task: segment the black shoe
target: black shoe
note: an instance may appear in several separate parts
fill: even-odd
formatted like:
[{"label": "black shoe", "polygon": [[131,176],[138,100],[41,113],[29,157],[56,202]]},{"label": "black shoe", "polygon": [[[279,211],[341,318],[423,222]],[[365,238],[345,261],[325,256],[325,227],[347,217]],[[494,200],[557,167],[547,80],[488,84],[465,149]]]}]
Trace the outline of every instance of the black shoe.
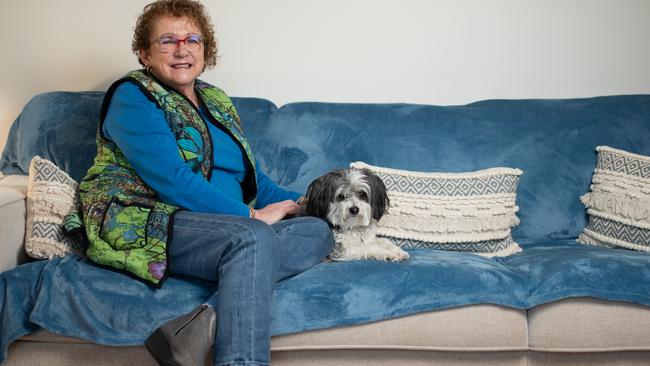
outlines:
[{"label": "black shoe", "polygon": [[144,343],[147,349],[160,365],[167,366],[204,366],[206,357],[213,345],[216,326],[216,314],[210,305],[204,304],[187,314],[167,322],[155,330]]}]

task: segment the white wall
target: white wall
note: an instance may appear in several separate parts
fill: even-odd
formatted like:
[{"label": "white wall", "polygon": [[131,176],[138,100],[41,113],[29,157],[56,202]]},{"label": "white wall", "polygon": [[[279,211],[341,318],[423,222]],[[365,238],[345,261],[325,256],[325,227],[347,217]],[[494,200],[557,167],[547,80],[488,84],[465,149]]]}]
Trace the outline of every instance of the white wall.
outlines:
[{"label": "white wall", "polygon": [[[650,92],[650,0],[260,0],[203,0],[211,13],[219,41],[221,58],[217,67],[203,75],[203,79],[219,85],[231,95],[265,97],[279,105],[292,101],[408,102],[438,104],[462,104],[487,98],[554,98]],[[56,90],[105,90],[111,81],[139,65],[129,49],[135,19],[148,0],[0,0],[0,66],[0,149],[4,144],[10,124],[30,97],[41,92]]]}]

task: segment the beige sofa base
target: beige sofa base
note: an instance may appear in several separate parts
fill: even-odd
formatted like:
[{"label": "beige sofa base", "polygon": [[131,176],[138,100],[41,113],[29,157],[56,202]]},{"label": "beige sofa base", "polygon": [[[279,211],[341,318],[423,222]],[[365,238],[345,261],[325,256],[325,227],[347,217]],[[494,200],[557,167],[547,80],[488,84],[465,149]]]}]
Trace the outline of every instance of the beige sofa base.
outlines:
[{"label": "beige sofa base", "polygon": [[[437,365],[529,365],[534,366],[627,365],[650,365],[650,310],[638,305],[583,298],[574,298],[543,305],[528,311],[490,305],[478,305],[428,312],[355,326],[332,328],[272,337],[272,363],[279,366],[310,365],[328,366]],[[41,331],[21,338],[10,346],[6,366],[111,365],[157,365],[143,347],[112,347],[99,345],[83,340]],[[561,340],[563,348],[558,347],[557,339]],[[634,350],[621,349],[626,345]]]},{"label": "beige sofa base", "polygon": [[[331,328],[277,336],[272,338],[272,361],[274,365],[429,365],[435,364],[486,365],[522,365],[528,346],[526,311],[491,305],[476,305],[422,313],[355,326]],[[124,364],[143,365],[155,365],[154,361],[143,347],[113,347],[97,345],[81,339],[62,336],[42,331],[22,337],[10,346],[6,366],[41,365],[120,365]]]},{"label": "beige sofa base", "polygon": [[[272,352],[272,365],[277,366],[307,366],[311,365],[326,366],[380,366],[387,365],[413,366],[450,365],[483,366],[500,365],[515,366],[526,365],[526,352],[445,352],[389,350],[329,350],[315,351],[280,351]],[[60,343],[56,344],[25,341],[17,341],[9,348],[9,355],[6,365],[59,366],[73,366],[90,365],[97,366],[124,365],[157,366],[157,364],[143,347],[109,347],[90,344],[78,344]]]},{"label": "beige sofa base", "polygon": [[[437,365],[480,366],[613,366],[646,366],[650,364],[650,352],[569,353],[548,353],[521,351],[476,352],[381,350],[365,350],[316,350],[294,351],[272,351],[272,363],[276,366],[308,366],[312,365],[325,366],[433,366]],[[126,365],[154,366],[158,365],[143,347],[111,347],[92,344],[55,343],[25,341],[17,341],[9,347],[9,356],[5,365],[10,366],[19,365],[42,366],[72,366],[91,365],[95,366]]]},{"label": "beige sofa base", "polygon": [[530,366],[645,366],[650,365],[650,352],[639,352],[628,351],[624,352],[590,353],[552,353],[530,352],[528,364]]}]

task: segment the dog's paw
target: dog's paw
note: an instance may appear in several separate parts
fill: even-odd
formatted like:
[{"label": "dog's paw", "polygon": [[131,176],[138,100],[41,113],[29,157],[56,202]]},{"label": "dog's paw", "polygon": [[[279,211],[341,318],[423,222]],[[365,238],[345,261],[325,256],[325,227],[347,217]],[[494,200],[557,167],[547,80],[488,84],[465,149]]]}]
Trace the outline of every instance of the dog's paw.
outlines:
[{"label": "dog's paw", "polygon": [[403,261],[408,260],[410,256],[409,256],[408,252],[405,251],[400,248],[398,248],[398,250],[394,252],[390,253],[387,259],[390,261],[395,262],[399,262]]}]

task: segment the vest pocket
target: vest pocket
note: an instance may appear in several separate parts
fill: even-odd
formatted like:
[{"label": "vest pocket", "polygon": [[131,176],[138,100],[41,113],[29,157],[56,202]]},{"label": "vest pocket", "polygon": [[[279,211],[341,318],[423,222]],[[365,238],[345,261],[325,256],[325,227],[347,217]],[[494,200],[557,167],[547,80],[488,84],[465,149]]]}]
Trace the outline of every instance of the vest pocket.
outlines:
[{"label": "vest pocket", "polygon": [[145,247],[147,238],[146,228],[153,207],[137,203],[125,203],[114,197],[110,202],[102,222],[100,236],[116,250],[125,250]]}]

